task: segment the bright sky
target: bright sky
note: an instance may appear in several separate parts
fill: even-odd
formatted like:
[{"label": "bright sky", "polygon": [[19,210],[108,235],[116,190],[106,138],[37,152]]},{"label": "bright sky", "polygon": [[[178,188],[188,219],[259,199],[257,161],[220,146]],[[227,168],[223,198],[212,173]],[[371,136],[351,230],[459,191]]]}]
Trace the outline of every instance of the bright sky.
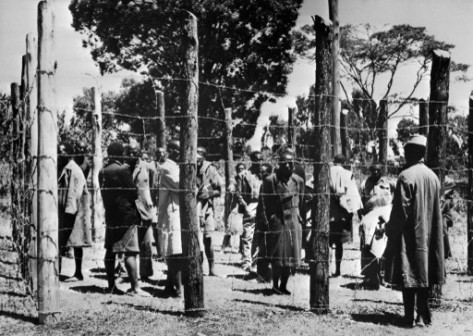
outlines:
[{"label": "bright sky", "polygon": [[[473,26],[470,21],[473,16],[473,0],[339,0],[340,25],[348,24],[367,23],[378,25],[406,23],[415,26],[426,26],[428,34],[433,34],[436,38],[456,45],[452,52],[452,60],[473,65]],[[57,80],[58,108],[62,110],[71,108],[73,97],[81,93],[83,87],[93,86],[96,81],[106,90],[118,90],[123,74],[101,77],[91,58],[88,50],[82,48],[81,35],[73,30],[71,26],[72,19],[68,9],[69,0],[55,0],[56,12],[56,54],[58,63]],[[19,81],[21,73],[21,57],[25,52],[25,39],[27,32],[36,35],[37,17],[37,0],[0,0],[0,40],[2,47],[0,54],[0,91],[9,93],[10,83]],[[295,96],[308,93],[308,89],[315,79],[315,65],[302,61],[298,61],[290,78],[288,96],[274,104],[264,104],[261,123],[271,114],[280,114],[283,118],[287,113],[287,107],[293,104]],[[305,0],[299,17],[298,24],[312,23],[311,16],[316,15],[328,17],[328,0]],[[472,83],[450,82],[450,103],[467,112],[468,97],[473,87]],[[409,79],[408,73],[402,73],[399,78],[401,84],[395,88],[402,92],[403,86]],[[420,88],[418,97],[428,98],[428,82]],[[259,133],[254,139],[259,139]],[[471,70],[469,76],[473,77]]]}]

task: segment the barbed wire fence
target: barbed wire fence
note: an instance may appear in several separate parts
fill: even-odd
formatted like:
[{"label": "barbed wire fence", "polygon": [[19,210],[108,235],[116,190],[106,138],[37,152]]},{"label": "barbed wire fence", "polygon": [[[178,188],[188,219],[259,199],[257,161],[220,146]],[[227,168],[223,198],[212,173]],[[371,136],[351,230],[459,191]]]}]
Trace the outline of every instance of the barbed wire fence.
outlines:
[{"label": "barbed wire fence", "polygon": [[[38,77],[33,76],[23,95],[18,95],[19,88],[12,85],[12,100],[8,102],[10,114],[7,119],[8,149],[8,162],[2,162],[0,173],[2,193],[2,216],[9,225],[2,225],[0,239],[0,294],[2,298],[1,310],[13,315],[36,318],[39,312],[44,314],[83,311],[95,299],[88,297],[76,305],[56,305],[56,311],[44,311],[38,306],[36,278],[37,268],[35,261],[41,258],[37,255],[36,230],[33,207],[36,193],[40,188],[32,178],[36,174],[37,160],[51,157],[41,157],[41,153],[33,154],[33,132],[27,132],[36,127],[34,122],[39,111],[31,101]],[[228,289],[224,287],[229,284],[234,300],[247,294],[261,296],[261,302],[303,311],[312,308],[307,285],[307,274],[311,272],[309,264],[323,261],[327,278],[330,272],[329,266],[332,261],[328,254],[327,243],[324,258],[304,255],[304,261],[290,281],[294,290],[289,298],[274,299],[270,294],[271,284],[246,283],[247,275],[239,267],[238,253],[221,254],[219,264],[227,270],[227,279],[218,279],[212,282],[221,281],[223,286],[213,286],[207,292],[228,294]],[[454,224],[450,231],[451,244],[453,248],[453,257],[446,262],[448,274],[464,275],[468,271],[470,239],[467,233],[467,225],[464,214],[470,214],[471,196],[469,189],[465,191],[471,172],[470,166],[452,170],[439,165],[444,174],[454,176],[453,184],[460,187],[454,200]],[[322,309],[347,310],[359,311],[365,301],[370,300],[381,306],[386,302],[383,297],[386,292],[376,294],[370,293],[369,300],[359,285],[362,279],[356,227],[360,224],[354,219],[353,241],[346,245],[347,252],[343,258],[344,280],[348,279],[353,281],[341,285],[354,290],[349,295],[353,306],[345,308],[335,295],[332,301],[322,304]],[[143,132],[122,131],[123,138],[137,140],[144,143],[143,139],[157,135],[148,131],[148,122],[160,121],[164,126],[168,120],[184,120],[193,116],[142,116],[99,111],[100,102],[97,98],[94,103],[97,109],[82,109],[83,113],[92,115],[95,123],[94,134],[101,128],[100,114],[140,121],[143,125]],[[90,204],[92,211],[91,219],[93,230],[100,233],[94,234],[96,243],[84,255],[84,263],[90,266],[91,279],[103,280],[103,235],[105,223],[103,216],[96,216],[104,210],[95,208],[101,202],[93,197]],[[314,156],[314,150],[320,149],[321,143],[301,143],[292,135],[298,159],[308,176],[314,173],[314,165],[327,169],[333,155],[329,154],[322,160]],[[181,313],[182,307],[176,306],[175,302],[158,300],[162,291],[159,287],[165,279],[165,263],[157,256],[150,256],[159,274],[154,285],[148,289],[154,297],[143,300],[155,311],[166,309]],[[273,126],[286,129],[293,134],[309,130],[329,130],[334,127],[331,123],[320,121],[305,125],[291,125]],[[355,159],[351,163],[359,185],[365,177],[373,159]],[[451,127],[445,120],[420,126],[432,128],[449,128],[458,135],[470,138],[471,129]],[[225,202],[221,199],[215,203],[219,230],[225,230],[223,223],[227,214],[223,209]],[[89,187],[94,196],[101,194],[97,182],[93,182],[99,169],[100,159],[94,162],[94,173],[90,175]],[[387,125],[379,128],[356,127],[344,126],[347,133],[385,132]],[[472,298],[471,288],[464,286],[466,297],[444,297],[447,305],[459,304]],[[220,123],[224,129],[229,121],[223,117],[198,117],[199,127],[204,128],[209,121]],[[390,162],[384,157],[384,167],[395,177],[401,165],[395,161]],[[57,223],[43,230],[41,234],[51,238],[57,236],[61,229]],[[197,82],[201,86],[210,86],[220,90],[231,90],[236,92],[251,91],[247,89],[219,86],[204,82]],[[314,224],[310,229],[313,234],[328,235],[327,228],[320,226],[313,217]],[[95,148],[89,155],[94,157],[103,151],[107,144],[94,140]],[[329,94],[324,93],[309,97],[314,100],[314,106],[320,107],[320,99],[332,99]],[[331,193],[327,190],[323,192],[312,192],[310,196],[328,198]],[[50,276],[60,281],[57,266],[49,268]],[[180,193],[195,195],[195,188],[174,190]],[[446,108],[446,100],[429,100],[427,104],[438,104]],[[56,246],[56,253],[49,262],[56,266],[60,257]],[[234,160],[219,159],[220,171],[224,175],[222,166]],[[94,285],[87,288],[75,288],[79,292],[94,292]],[[53,159],[55,168],[48,171],[56,180],[57,162]],[[196,161],[184,161],[179,166],[195,166]],[[386,108],[401,102],[387,99]],[[233,314],[236,307],[228,307],[224,313]],[[219,309],[212,307],[212,302],[207,302],[206,310]],[[277,163],[277,151],[271,159],[273,164]],[[214,140],[214,137],[201,137],[196,140]],[[209,153],[211,157],[219,157],[222,153]],[[52,285],[59,291],[59,284],[53,281]],[[57,185],[56,190],[51,192],[57,201]],[[190,234],[197,235],[196,230],[189,230]],[[37,74],[44,75],[40,67]],[[183,78],[170,80],[189,81]],[[66,158],[58,155],[57,161]],[[182,257],[187,261],[194,257]],[[110,299],[115,296],[103,294]],[[53,211],[52,216],[57,216],[57,211]],[[239,299],[243,304],[246,299]],[[28,138],[31,145],[28,149]]]}]

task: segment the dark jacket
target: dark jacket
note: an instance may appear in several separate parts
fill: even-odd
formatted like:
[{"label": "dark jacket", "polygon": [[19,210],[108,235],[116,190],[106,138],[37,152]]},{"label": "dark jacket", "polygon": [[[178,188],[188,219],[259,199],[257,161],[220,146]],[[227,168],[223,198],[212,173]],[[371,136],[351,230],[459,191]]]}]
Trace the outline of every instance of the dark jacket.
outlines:
[{"label": "dark jacket", "polygon": [[389,221],[386,225],[386,234],[388,238],[388,242],[385,254],[386,260],[386,270],[385,277],[387,282],[409,288],[427,287],[433,284],[444,284],[444,262],[443,225],[440,204],[440,182],[436,175],[423,162],[419,162],[406,168],[399,176],[393,199],[393,206]]}]

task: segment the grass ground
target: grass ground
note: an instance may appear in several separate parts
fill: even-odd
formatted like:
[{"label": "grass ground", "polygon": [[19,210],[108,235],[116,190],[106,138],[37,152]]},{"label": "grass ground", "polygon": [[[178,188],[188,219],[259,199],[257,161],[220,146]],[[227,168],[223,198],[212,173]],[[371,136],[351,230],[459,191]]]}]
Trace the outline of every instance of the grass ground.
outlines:
[{"label": "grass ground", "polygon": [[[303,269],[290,279],[289,288],[293,295],[287,296],[272,295],[271,285],[245,280],[245,273],[238,267],[240,254],[217,252],[218,263],[217,270],[222,278],[204,276],[206,314],[204,318],[190,318],[183,315],[183,298],[167,298],[164,294],[165,265],[155,260],[153,265],[155,274],[152,281],[143,284],[143,289],[151,294],[152,298],[135,298],[127,296],[103,294],[106,282],[102,259],[104,252],[100,245],[85,250],[85,279],[81,283],[60,283],[61,304],[60,322],[50,326],[39,326],[27,318],[7,313],[0,313],[0,335],[233,335],[305,335],[309,334],[326,335],[464,335],[473,333],[473,277],[466,276],[464,270],[466,251],[466,220],[457,215],[455,226],[451,231],[451,240],[454,250],[454,257],[447,262],[448,278],[444,290],[444,299],[440,308],[434,309],[434,324],[429,328],[409,330],[399,326],[403,310],[401,293],[384,287],[377,291],[360,290],[357,285],[361,282],[356,224],[354,242],[346,245],[341,278],[330,278],[330,311],[329,315],[317,316],[309,311],[309,275]],[[64,259],[63,275],[73,275],[73,259]],[[125,291],[129,285],[125,277],[117,286]],[[221,242],[221,234],[217,233],[216,242]]]}]

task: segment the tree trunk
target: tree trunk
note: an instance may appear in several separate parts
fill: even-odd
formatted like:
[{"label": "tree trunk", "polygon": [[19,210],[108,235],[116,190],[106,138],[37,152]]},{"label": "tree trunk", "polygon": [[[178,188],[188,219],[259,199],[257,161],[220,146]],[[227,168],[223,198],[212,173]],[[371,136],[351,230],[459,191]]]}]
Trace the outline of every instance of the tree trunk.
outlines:
[{"label": "tree trunk", "polygon": [[383,167],[383,174],[387,174],[387,161],[388,139],[388,109],[386,100],[380,100],[380,111],[378,119],[378,128],[379,150],[378,159]]},{"label": "tree trunk", "polygon": [[180,134],[181,140],[180,193],[180,214],[182,230],[182,241],[183,255],[186,262],[183,274],[185,308],[187,315],[198,316],[204,315],[204,290],[203,275],[198,237],[199,231],[198,220],[196,210],[196,157],[198,126],[197,120],[198,98],[198,48],[197,19],[191,12],[186,12],[184,32],[182,40],[184,51],[184,77],[186,81],[182,99],[181,112],[183,117]]},{"label": "tree trunk", "polygon": [[103,227],[102,222],[103,214],[105,213],[99,187],[99,173],[103,166],[102,147],[102,110],[101,93],[98,87],[93,87],[92,92],[94,101],[93,124],[93,135],[94,139],[93,154],[92,179],[92,235],[93,241],[97,241],[97,238],[103,236],[103,232],[99,232]]},{"label": "tree trunk", "polygon": [[468,130],[469,134],[468,139],[468,192],[467,205],[468,209],[467,220],[467,262],[468,274],[473,276],[473,244],[471,243],[473,240],[473,202],[472,204],[473,196],[473,136],[471,136],[473,133],[473,90],[469,99],[469,107]]},{"label": "tree trunk", "polygon": [[331,52],[332,28],[331,23],[325,21],[317,15],[314,20],[316,36],[316,64],[315,105],[314,126],[315,130],[313,144],[317,144],[314,154],[314,200],[312,233],[310,245],[310,309],[316,314],[327,314],[329,310],[329,245],[328,241],[329,233],[329,205],[330,200],[329,177],[329,164],[331,160],[330,142],[331,143],[330,130],[332,98],[331,100],[332,84],[331,78],[332,72]]},{"label": "tree trunk", "polygon": [[[441,186],[441,195],[443,195],[444,188],[445,174],[446,143],[447,137],[447,112],[449,92],[449,75],[450,55],[447,51],[435,50],[433,54],[430,87],[429,118],[430,122],[427,151],[427,161],[430,168],[436,173],[439,178]],[[434,285],[429,288],[429,298],[432,306],[439,306],[441,302],[442,289],[441,285]]]},{"label": "tree trunk", "polygon": [[164,92],[162,91],[157,91],[156,93],[157,97],[158,117],[158,123],[156,140],[157,142],[156,144],[157,148],[161,148],[166,149],[167,145],[166,142],[166,132],[165,109],[165,105]]},{"label": "tree trunk", "polygon": [[38,135],[38,315],[40,324],[52,324],[58,322],[59,303],[58,242],[57,173],[57,113],[54,96],[55,92],[54,83],[55,66],[54,47],[54,25],[53,5],[51,1],[40,1],[38,8],[38,115],[39,130]]},{"label": "tree trunk", "polygon": [[329,0],[329,17],[332,23],[331,53],[332,67],[332,93],[331,91],[332,97],[332,135],[333,155],[341,153],[342,149],[341,143],[340,122],[340,67],[338,57],[339,59],[339,25],[338,4],[338,0]]},{"label": "tree trunk", "polygon": [[429,115],[426,101],[422,98],[419,102],[419,134],[421,134],[427,137],[428,137],[429,125]]}]

